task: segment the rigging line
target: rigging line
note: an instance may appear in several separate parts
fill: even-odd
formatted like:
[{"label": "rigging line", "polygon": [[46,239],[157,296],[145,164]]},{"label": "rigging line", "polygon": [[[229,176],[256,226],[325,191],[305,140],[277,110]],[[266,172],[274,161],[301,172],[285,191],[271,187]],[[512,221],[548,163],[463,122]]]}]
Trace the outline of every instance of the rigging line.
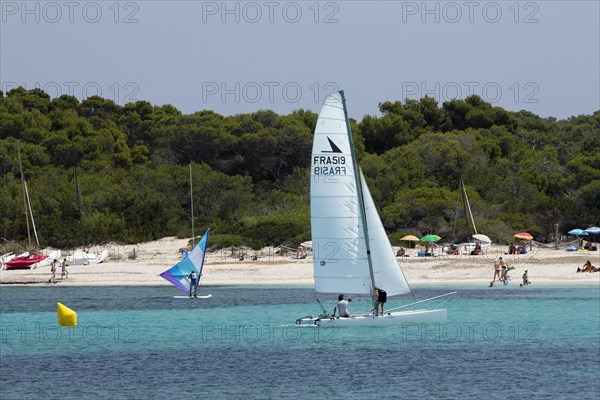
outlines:
[{"label": "rigging line", "polygon": [[193,249],[195,245],[194,240],[195,236],[194,225],[194,211],[193,186],[192,165],[191,161],[189,165],[190,179],[190,189],[191,209],[191,218],[192,238],[192,243],[191,248]]},{"label": "rigging line", "polygon": [[453,292],[452,292],[437,296],[427,299],[419,301],[402,306],[393,308],[388,310],[389,311],[400,309],[412,306],[418,304],[430,301],[436,299],[452,295],[458,293],[455,291]]},{"label": "rigging line", "polygon": [[39,247],[39,239],[38,237],[34,219],[32,211],[31,204],[29,196],[28,189],[26,181],[24,181],[24,184],[29,212],[31,217],[32,225],[37,246]]},{"label": "rigging line", "polygon": [[17,145],[19,165],[20,173],[21,177],[23,194],[24,210],[26,221],[27,232],[29,248],[31,248],[31,238],[29,220],[29,216],[27,210],[27,200],[25,184],[25,180],[23,171],[21,155],[20,148],[20,142],[21,141],[17,140]]},{"label": "rigging line", "polygon": [[461,176],[462,187],[463,186],[464,195],[466,200],[466,204],[471,222],[473,227],[474,233],[477,234],[477,229],[475,225],[474,220],[469,201],[465,186]]}]

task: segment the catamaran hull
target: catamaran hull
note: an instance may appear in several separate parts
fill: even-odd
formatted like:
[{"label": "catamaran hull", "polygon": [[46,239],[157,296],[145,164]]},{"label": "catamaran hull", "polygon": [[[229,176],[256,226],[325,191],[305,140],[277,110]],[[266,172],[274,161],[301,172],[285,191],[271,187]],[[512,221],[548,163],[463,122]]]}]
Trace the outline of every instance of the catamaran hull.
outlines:
[{"label": "catamaran hull", "polygon": [[447,309],[439,309],[429,310],[425,309],[423,310],[416,310],[386,313],[384,316],[373,317],[372,315],[363,315],[350,318],[330,318],[305,317],[296,321],[296,324],[301,325],[334,326],[343,327],[378,326],[395,326],[407,323],[437,323],[446,322],[447,318]]}]

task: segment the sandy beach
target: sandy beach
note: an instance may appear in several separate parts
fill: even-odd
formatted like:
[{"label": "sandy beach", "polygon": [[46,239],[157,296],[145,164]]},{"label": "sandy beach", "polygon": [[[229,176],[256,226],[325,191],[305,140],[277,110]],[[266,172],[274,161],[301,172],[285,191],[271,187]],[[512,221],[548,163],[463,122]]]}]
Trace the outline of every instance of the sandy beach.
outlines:
[{"label": "sandy beach", "polygon": [[[563,249],[554,249],[535,247],[525,255],[506,255],[507,246],[493,246],[479,256],[460,255],[456,256],[416,257],[417,249],[408,249],[409,256],[398,258],[410,285],[421,285],[474,284],[487,286],[492,279],[494,260],[500,256],[516,268],[510,272],[511,285],[518,285],[524,271],[528,270],[529,277],[533,284],[589,284],[600,285],[600,273],[575,273],[588,259],[596,266],[600,266],[600,252],[567,252]],[[108,246],[112,259],[100,264],[68,266],[69,279],[60,279],[60,267],[57,272],[57,284],[61,286],[140,285],[170,285],[158,275],[181,259],[181,249],[187,245],[188,240],[172,237],[133,246]],[[313,269],[311,256],[303,260],[292,259],[293,251],[286,254],[276,254],[277,249],[267,248],[259,252],[247,249],[232,251],[228,249],[207,254],[202,283],[206,285],[313,285]],[[49,285],[50,266],[29,270],[0,270],[0,285]],[[239,261],[240,251],[245,254],[244,261]],[[258,259],[253,262],[252,255],[257,255]]]}]

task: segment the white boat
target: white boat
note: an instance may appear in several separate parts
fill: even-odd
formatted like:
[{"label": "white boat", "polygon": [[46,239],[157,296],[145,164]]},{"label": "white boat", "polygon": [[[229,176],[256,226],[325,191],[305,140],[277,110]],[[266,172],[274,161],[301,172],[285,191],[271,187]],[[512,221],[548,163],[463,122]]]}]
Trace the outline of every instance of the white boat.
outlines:
[{"label": "white boat", "polygon": [[47,258],[39,262],[32,265],[31,268],[34,269],[43,267],[51,265],[52,261],[52,260],[56,259],[57,261],[60,259],[61,255],[61,250],[55,250],[48,254]]},{"label": "white boat", "polygon": [[[337,293],[370,295],[374,300],[375,286],[383,289],[391,296],[410,293],[410,288],[396,258],[377,211],[362,172],[358,169],[347,113],[344,95],[341,91],[327,96],[319,116],[315,130],[311,166],[311,225],[315,290],[319,293]],[[446,321],[447,313],[445,309],[396,311],[389,310],[382,316],[374,316],[372,312],[348,318],[332,318],[321,305],[323,313],[316,317],[308,316],[297,319],[296,325],[325,325],[334,324],[341,327],[366,326],[387,326],[405,323],[438,322]],[[428,299],[397,308],[407,308],[433,299]]]},{"label": "white boat", "polygon": [[106,260],[108,256],[108,250],[104,250],[100,253],[94,253],[83,250],[75,251],[72,255],[65,257],[68,265],[82,265],[97,264],[102,262]]},{"label": "white boat", "polygon": [[0,257],[0,263],[2,266],[2,268],[4,268],[4,264],[9,261],[16,257],[16,256],[13,252],[9,252],[9,253],[4,254],[1,256]]}]

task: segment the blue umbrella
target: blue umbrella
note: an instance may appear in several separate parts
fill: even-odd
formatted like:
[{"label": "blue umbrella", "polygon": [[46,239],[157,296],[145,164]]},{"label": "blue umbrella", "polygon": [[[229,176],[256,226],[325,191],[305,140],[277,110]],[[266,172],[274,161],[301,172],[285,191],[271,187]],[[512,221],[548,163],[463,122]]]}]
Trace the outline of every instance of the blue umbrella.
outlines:
[{"label": "blue umbrella", "polygon": [[594,235],[594,242],[596,242],[596,235],[599,234],[600,234],[600,227],[591,227],[584,230],[588,233]]},{"label": "blue umbrella", "polygon": [[585,231],[581,229],[576,228],[578,229],[572,229],[571,231],[567,232],[572,235],[588,235],[588,232]]}]

